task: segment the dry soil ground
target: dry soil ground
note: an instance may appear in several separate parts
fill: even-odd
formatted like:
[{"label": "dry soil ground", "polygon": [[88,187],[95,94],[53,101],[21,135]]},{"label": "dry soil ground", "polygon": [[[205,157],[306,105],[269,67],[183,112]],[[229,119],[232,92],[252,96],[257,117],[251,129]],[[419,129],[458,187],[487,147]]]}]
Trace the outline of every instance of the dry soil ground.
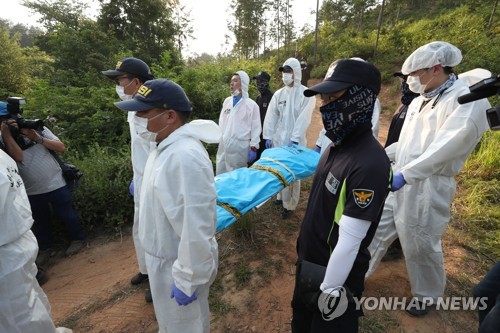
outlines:
[{"label": "dry soil ground", "polygon": [[[290,302],[294,283],[295,243],[300,223],[305,210],[311,179],[304,181],[301,202],[295,214],[287,220],[280,220],[278,208],[270,202],[218,235],[220,258],[220,267],[218,277],[211,290],[212,332],[289,332],[291,315]],[[131,235],[127,233],[117,239],[95,238],[89,240],[86,249],[72,257],[54,259],[48,270],[49,280],[43,287],[51,303],[53,320],[59,325],[72,328],[75,333],[94,332],[158,332],[152,304],[145,303],[144,296],[145,286],[133,287],[128,281],[138,271]],[[365,310],[365,316],[361,321],[361,332],[437,333],[477,332],[475,311],[434,311],[424,318],[412,318],[403,311]],[[366,280],[365,296],[386,296],[411,297],[404,260],[397,261],[382,263],[375,274]],[[445,236],[444,241],[446,268],[448,276],[447,295],[466,296],[470,292],[468,283],[462,283],[464,274],[475,275],[473,268],[466,265],[464,260],[469,254],[459,246],[453,236]],[[384,143],[391,115],[398,102],[384,100],[384,90],[381,96],[383,110],[380,129],[380,141]],[[315,109],[308,135],[309,146],[313,147],[322,124],[319,109]]]}]

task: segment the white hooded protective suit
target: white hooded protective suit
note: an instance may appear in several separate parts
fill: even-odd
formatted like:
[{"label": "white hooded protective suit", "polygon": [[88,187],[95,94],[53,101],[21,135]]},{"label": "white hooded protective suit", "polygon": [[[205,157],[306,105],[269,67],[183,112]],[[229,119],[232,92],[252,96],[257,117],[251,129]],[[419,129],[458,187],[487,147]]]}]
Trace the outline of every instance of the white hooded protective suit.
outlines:
[{"label": "white hooded protective suit", "polygon": [[[289,58],[284,62],[283,66],[289,66],[293,69],[294,79],[293,86],[286,86],[275,92],[269,104],[263,127],[263,139],[270,139],[273,147],[288,145],[292,140],[302,146],[306,146],[307,142],[306,137],[306,132],[311,120],[312,113],[314,109],[316,100],[314,97],[306,97],[302,94],[307,87],[301,85],[302,74],[300,64],[298,60],[294,58]],[[283,200],[283,207],[289,210],[295,210],[300,196],[300,180],[292,183],[278,194],[278,199]]]},{"label": "white hooded protective suit", "polygon": [[[377,98],[375,102],[374,109],[371,122],[372,124],[372,132],[374,137],[378,140],[379,124],[379,118],[381,111],[381,105],[379,99]],[[316,142],[316,146],[321,147],[320,154],[323,154],[327,147],[331,144],[331,140],[325,135],[326,131],[323,127],[319,134],[318,138]]]},{"label": "white hooded protective suit", "polygon": [[[161,332],[208,332],[210,327],[208,300],[209,287],[215,278],[218,264],[217,242],[215,237],[216,219],[216,194],[213,167],[206,150],[200,140],[210,143],[218,143],[221,135],[219,127],[212,121],[196,120],[180,127],[158,144],[156,149],[152,151],[147,161],[141,193],[139,235],[146,254],[146,262],[157,321]],[[188,296],[197,294],[197,300],[186,306],[179,306],[170,295],[173,283]]]},{"label": "white hooded protective suit", "polygon": [[243,71],[239,71],[235,73],[238,74],[241,80],[242,97],[233,107],[233,97],[231,96],[225,99],[220,115],[219,121],[219,125],[222,131],[222,139],[219,145],[216,158],[216,174],[219,174],[247,166],[248,158],[248,154],[250,147],[259,148],[260,136],[262,129],[260,118],[260,111],[256,102],[249,98],[248,91],[249,82],[250,82],[248,75]]},{"label": "white hooded protective suit", "polygon": [[486,99],[462,105],[458,104],[457,98],[469,92],[467,81],[462,77],[443,93],[432,109],[437,96],[433,98],[420,110],[424,100],[422,96],[415,98],[409,106],[406,119],[398,142],[386,148],[386,152],[395,151],[394,171],[402,171],[407,184],[398,191],[389,194],[385,204],[383,214],[374,238],[369,248],[372,257],[367,277],[373,273],[390,244],[399,236],[403,250],[413,295],[422,301],[422,297],[431,297],[435,300],[443,294],[445,286],[445,275],[441,242],[441,237],[450,218],[450,205],[454,196],[456,185],[454,178],[458,173],[488,127],[485,111],[490,105]]},{"label": "white hooded protective suit", "polygon": [[155,144],[141,138],[137,133],[133,121],[136,112],[128,112],[128,119],[131,137],[131,158],[133,170],[134,192],[134,213],[133,234],[133,238],[139,270],[142,274],[147,274],[145,259],[145,253],[138,236],[139,209],[140,195],[144,171],[148,156],[151,150],[154,149]]},{"label": "white hooded protective suit", "polygon": [[30,206],[23,182],[19,174],[16,163],[4,151],[0,150],[0,284],[0,332],[17,333],[34,333],[71,332],[71,330],[63,328],[56,329],[50,316],[50,307],[47,297],[36,280],[37,269],[35,262],[38,251],[38,245],[36,239],[30,229],[33,222]]}]

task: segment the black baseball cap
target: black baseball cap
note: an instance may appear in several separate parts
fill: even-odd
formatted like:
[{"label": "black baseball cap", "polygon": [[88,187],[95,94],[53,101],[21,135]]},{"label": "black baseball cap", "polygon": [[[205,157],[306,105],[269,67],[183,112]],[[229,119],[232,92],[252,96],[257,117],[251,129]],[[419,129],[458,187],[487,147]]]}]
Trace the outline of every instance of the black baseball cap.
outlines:
[{"label": "black baseball cap", "polygon": [[381,75],[379,70],[372,64],[368,62],[350,59],[342,59],[337,64],[331,76],[327,78],[322,82],[304,91],[304,96],[309,97],[319,94],[328,94],[356,85],[362,86],[371,90],[378,95],[381,87]]},{"label": "black baseball cap", "polygon": [[135,75],[141,78],[148,80],[154,79],[154,77],[150,70],[149,66],[143,61],[137,58],[129,57],[130,58],[125,58],[118,61],[114,70],[110,70],[102,71],[101,73],[111,79],[114,79],[119,76],[124,74],[128,74]]},{"label": "black baseball cap", "polygon": [[400,71],[396,71],[398,72],[393,73],[393,77],[400,77],[404,79],[405,79],[409,76],[404,74]]},{"label": "black baseball cap", "polygon": [[255,79],[260,79],[268,81],[270,81],[271,77],[270,76],[267,72],[263,71],[262,71],[257,74],[257,75],[252,78]]},{"label": "black baseball cap", "polygon": [[153,79],[145,82],[139,89],[132,100],[116,102],[114,104],[119,108],[126,111],[145,111],[153,108],[170,109],[177,111],[181,111],[188,112],[192,111],[192,105],[182,87],[170,80],[166,79]]},{"label": "black baseball cap", "polygon": [[290,65],[287,65],[279,67],[279,71],[281,72],[285,70],[293,70],[292,67],[288,66]]}]

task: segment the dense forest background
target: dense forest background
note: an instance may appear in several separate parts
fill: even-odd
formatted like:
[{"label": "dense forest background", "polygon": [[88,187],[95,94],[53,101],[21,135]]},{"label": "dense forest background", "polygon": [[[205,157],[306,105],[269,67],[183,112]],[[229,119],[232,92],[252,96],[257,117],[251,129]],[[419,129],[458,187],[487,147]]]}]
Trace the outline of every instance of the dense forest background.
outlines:
[{"label": "dense forest background", "polygon": [[[112,105],[117,99],[114,84],[100,74],[102,70],[114,68],[117,60],[129,56],[141,58],[149,64],[157,78],[169,78],[182,85],[194,106],[194,117],[217,120],[223,100],[229,95],[229,82],[232,72],[242,69],[252,76],[262,69],[272,74],[272,88],[278,89],[282,83],[277,68],[289,57],[305,59],[313,66],[312,77],[322,78],[331,61],[344,57],[360,57],[373,63],[381,70],[384,83],[392,86],[396,98],[399,86],[391,78],[409,54],[419,46],[435,40],[447,41],[461,48],[464,58],[455,71],[462,72],[478,67],[488,69],[495,75],[500,74],[500,29],[497,11],[498,0],[353,0],[321,0],[317,22],[311,22],[303,27],[296,26],[290,13],[294,0],[234,0],[232,9],[227,12],[228,32],[234,34],[234,44],[229,47],[230,52],[215,55],[203,54],[187,58],[183,54],[183,49],[190,39],[192,32],[189,13],[175,0],[100,0],[100,11],[96,19],[85,16],[85,3],[77,1],[55,0],[26,0],[23,4],[41,15],[40,27],[28,27],[0,19],[0,101],[10,96],[23,96],[28,102],[23,115],[27,118],[40,118],[67,146],[63,158],[79,166],[85,174],[75,195],[75,202],[85,224],[90,229],[103,227],[116,231],[131,221],[132,202],[127,189],[132,176],[130,160],[129,133],[125,114]],[[497,181],[493,193],[498,193],[498,157],[493,161],[487,178]],[[499,135],[490,135],[493,149],[498,150]],[[251,84],[250,96],[255,97],[258,90]],[[213,157],[216,146],[207,146]],[[498,105],[498,98],[491,98],[492,105]]]}]

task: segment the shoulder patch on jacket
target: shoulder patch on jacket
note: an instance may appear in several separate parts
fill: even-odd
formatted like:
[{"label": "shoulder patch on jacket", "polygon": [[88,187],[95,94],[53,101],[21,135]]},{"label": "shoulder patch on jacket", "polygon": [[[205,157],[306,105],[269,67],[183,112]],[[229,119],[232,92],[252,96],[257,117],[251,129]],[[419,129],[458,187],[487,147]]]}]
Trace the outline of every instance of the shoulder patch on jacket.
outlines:
[{"label": "shoulder patch on jacket", "polygon": [[364,208],[368,207],[371,203],[373,199],[374,195],[374,191],[373,190],[361,189],[355,189],[353,190],[353,194],[355,201],[355,202],[360,208]]}]

